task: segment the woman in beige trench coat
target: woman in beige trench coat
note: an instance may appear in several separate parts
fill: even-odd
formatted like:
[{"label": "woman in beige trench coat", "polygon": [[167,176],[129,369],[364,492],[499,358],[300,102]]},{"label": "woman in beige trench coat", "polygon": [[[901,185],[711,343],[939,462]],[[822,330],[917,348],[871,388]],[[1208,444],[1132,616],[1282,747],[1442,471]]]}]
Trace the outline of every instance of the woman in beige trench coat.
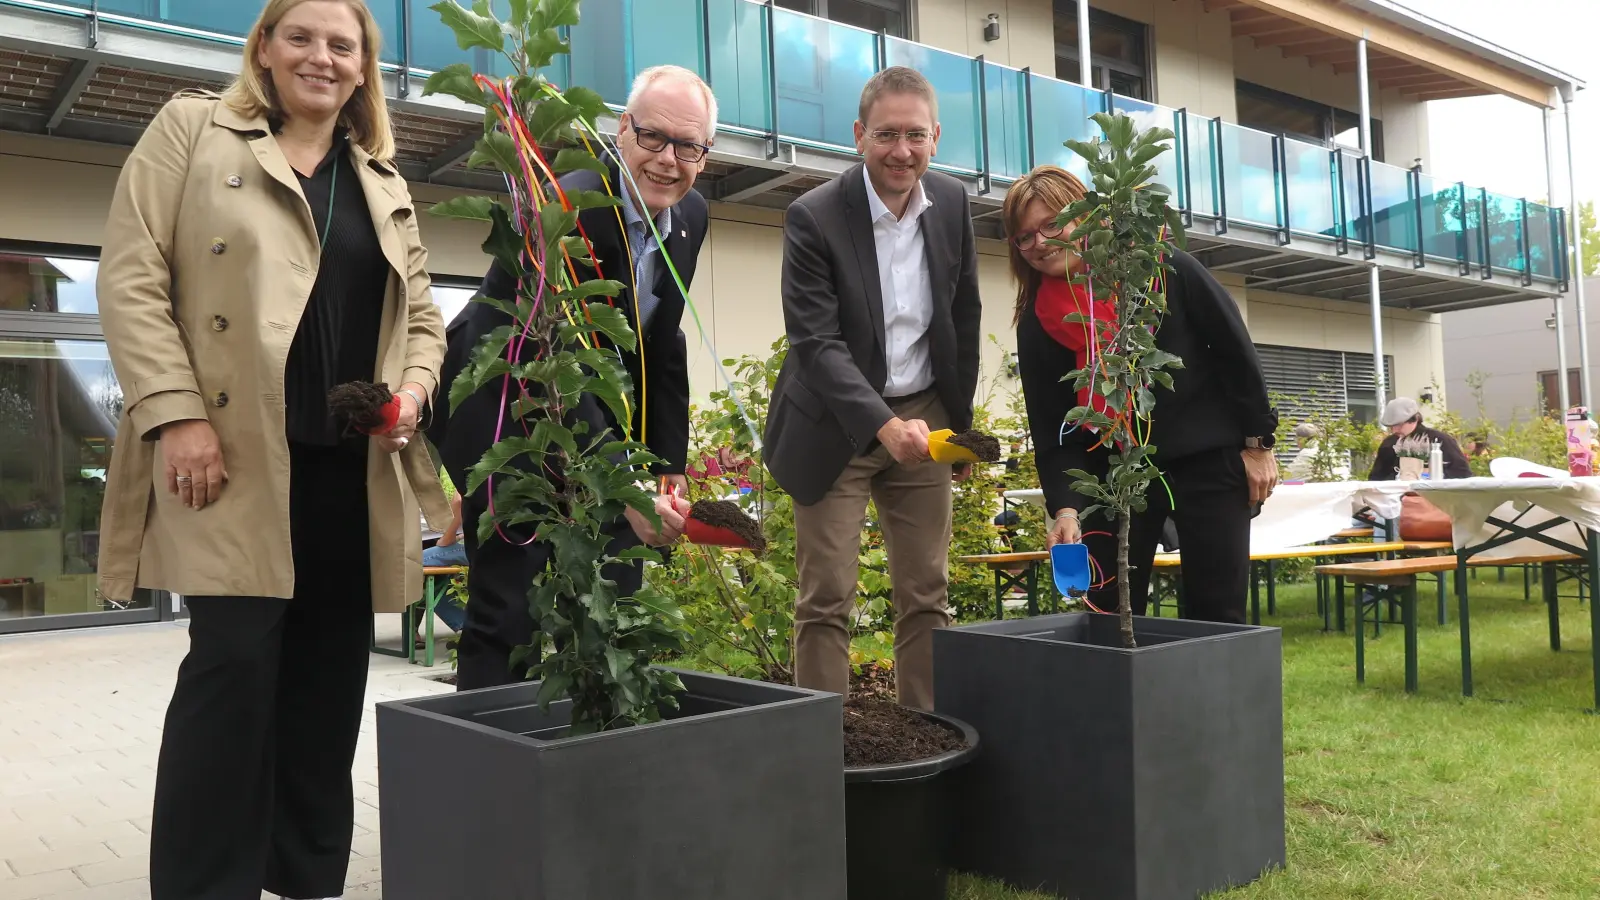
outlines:
[{"label": "woman in beige trench coat", "polygon": [[[180,94],[158,114],[122,169],[107,224],[98,288],[108,349],[126,397],[103,515],[102,590],[124,600],[138,587],[169,590],[187,597],[191,640],[166,717],[153,813],[150,880],[153,900],[256,900],[262,890],[297,900],[338,896],[344,883],[353,829],[351,767],[362,713],[372,612],[398,610],[421,593],[419,502],[436,528],[450,517],[423,440],[410,440],[434,397],[444,344],[409,190],[391,162],[393,142],[379,75],[379,29],[362,0],[270,0],[246,42],[241,77],[222,95]],[[373,437],[352,433],[326,408],[327,389],[351,381],[382,382],[397,392],[402,414],[392,431]]]}]

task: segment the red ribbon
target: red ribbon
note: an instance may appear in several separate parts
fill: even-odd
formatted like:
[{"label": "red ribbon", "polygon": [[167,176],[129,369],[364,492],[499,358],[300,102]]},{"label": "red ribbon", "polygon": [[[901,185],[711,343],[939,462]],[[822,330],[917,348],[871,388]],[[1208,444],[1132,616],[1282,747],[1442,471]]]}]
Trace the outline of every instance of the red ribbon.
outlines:
[{"label": "red ribbon", "polygon": [[[1101,342],[1107,342],[1114,336],[1115,312],[1110,301],[1093,299],[1089,286],[1062,278],[1046,276],[1042,279],[1035,298],[1035,311],[1043,328],[1056,342],[1078,354],[1080,368],[1093,368]],[[1092,392],[1092,384],[1078,391],[1077,406],[1091,406],[1097,412],[1110,415],[1110,409],[1103,396]],[[1091,322],[1065,321],[1066,317],[1074,313],[1091,318]],[[1089,336],[1098,330],[1099,340],[1091,341]]]}]

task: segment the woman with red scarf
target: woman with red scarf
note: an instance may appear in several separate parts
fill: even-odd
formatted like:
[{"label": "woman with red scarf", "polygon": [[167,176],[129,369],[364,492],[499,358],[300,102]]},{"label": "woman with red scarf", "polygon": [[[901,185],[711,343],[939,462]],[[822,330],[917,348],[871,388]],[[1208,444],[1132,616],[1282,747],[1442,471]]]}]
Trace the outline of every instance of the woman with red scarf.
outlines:
[{"label": "woman with red scarf", "polygon": [[[1154,552],[1167,518],[1174,520],[1183,557],[1184,615],[1191,619],[1243,623],[1248,582],[1250,520],[1277,483],[1277,468],[1271,450],[1278,417],[1270,405],[1259,360],[1234,300],[1195,258],[1175,250],[1166,279],[1168,311],[1157,333],[1157,347],[1181,357],[1184,368],[1172,371],[1173,389],[1153,388],[1157,402],[1144,432],[1161,475],[1148,489],[1146,510],[1133,515],[1129,547],[1131,594],[1135,615],[1144,614]],[[1115,527],[1105,516],[1081,522],[1086,499],[1073,489],[1069,469],[1083,469],[1099,477],[1105,473],[1110,451],[1090,429],[1064,423],[1070,409],[1092,403],[1104,412],[1104,401],[1074,388],[1068,374],[1091,363],[1115,314],[1109,299],[1093,299],[1087,286],[1071,282],[1084,265],[1071,246],[1072,227],[1057,227],[1056,215],[1086,193],[1081,181],[1064,169],[1042,165],[1010,187],[1003,209],[1013,274],[1019,286],[1014,316],[1019,367],[1047,512],[1053,520],[1049,544],[1086,542],[1102,576],[1088,599],[1099,610],[1115,609]],[[1064,321],[1075,312],[1090,321]]]}]

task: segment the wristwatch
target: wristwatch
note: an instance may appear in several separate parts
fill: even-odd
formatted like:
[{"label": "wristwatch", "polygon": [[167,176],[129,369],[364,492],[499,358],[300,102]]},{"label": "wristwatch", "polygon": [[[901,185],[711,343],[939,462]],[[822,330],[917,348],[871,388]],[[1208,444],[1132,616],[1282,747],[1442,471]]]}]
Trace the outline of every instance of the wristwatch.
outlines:
[{"label": "wristwatch", "polygon": [[1263,437],[1247,437],[1245,440],[1245,448],[1256,450],[1271,450],[1275,445],[1275,436],[1270,434]]}]

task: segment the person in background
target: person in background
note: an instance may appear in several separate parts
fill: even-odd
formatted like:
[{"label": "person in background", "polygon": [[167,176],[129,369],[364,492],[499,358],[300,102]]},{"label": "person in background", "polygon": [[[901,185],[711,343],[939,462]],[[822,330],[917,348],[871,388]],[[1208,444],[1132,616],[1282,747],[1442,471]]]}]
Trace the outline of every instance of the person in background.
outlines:
[{"label": "person in background", "polygon": [[[1133,613],[1142,616],[1147,604],[1151,565],[1169,516],[1182,545],[1185,612],[1192,619],[1244,623],[1248,582],[1251,517],[1277,485],[1277,466],[1272,451],[1277,423],[1256,351],[1232,297],[1193,256],[1175,250],[1166,260],[1173,268],[1165,275],[1168,312],[1157,334],[1157,347],[1182,358],[1183,368],[1172,372],[1173,388],[1154,387],[1156,405],[1149,422],[1149,437],[1161,475],[1146,492],[1147,508],[1132,517],[1129,551]],[[1093,402],[1062,379],[1082,366],[1089,349],[1086,325],[1063,321],[1074,312],[1106,321],[1114,311],[1067,278],[1082,271],[1082,260],[1071,245],[1072,229],[1056,225],[1057,214],[1086,194],[1081,181],[1062,168],[1041,165],[1011,186],[1003,206],[1012,273],[1018,285],[1014,315],[1020,372],[1041,486],[1053,524],[1047,544],[1086,542],[1101,572],[1116,572],[1116,529],[1101,519],[1085,530],[1078,521],[1087,499],[1074,490],[1070,469],[1082,469],[1098,477],[1107,471],[1110,453],[1089,429],[1066,426],[1065,417],[1073,408]],[[1090,590],[1089,601],[1101,610],[1116,609],[1116,585],[1107,583]]]},{"label": "person in background", "polygon": [[[1313,423],[1305,422],[1295,427],[1294,434],[1298,447],[1296,455],[1287,468],[1287,477],[1292,480],[1308,481],[1315,477],[1315,462],[1320,450],[1321,429]],[[1348,480],[1350,473],[1350,468],[1347,460],[1336,460],[1331,473],[1337,480]]]},{"label": "person in background", "polygon": [[[468,563],[463,536],[463,528],[461,498],[459,493],[451,493],[450,500],[452,515],[451,522],[434,545],[423,549],[422,564],[424,568],[451,567],[466,567]],[[450,629],[458,634],[464,629],[466,616],[465,609],[451,592],[447,591],[436,602],[434,612]],[[420,620],[414,624],[413,641],[419,649],[426,646],[421,634],[422,624]]]},{"label": "person in background", "polygon": [[1372,481],[1396,481],[1399,465],[1396,443],[1401,439],[1417,437],[1440,444],[1444,462],[1444,472],[1447,479],[1467,478],[1473,476],[1468,461],[1453,437],[1443,432],[1426,426],[1419,406],[1415,400],[1405,397],[1397,397],[1387,403],[1378,421],[1390,433],[1380,445],[1368,478]]},{"label": "person in background", "polygon": [[[137,587],[183,594],[190,612],[188,653],[179,668],[162,735],[150,828],[149,897],[153,900],[256,900],[263,891],[294,900],[338,897],[344,889],[354,834],[353,762],[362,718],[374,612],[399,612],[422,592],[420,504],[437,528],[449,511],[424,441],[413,439],[432,404],[445,344],[408,186],[398,170],[380,66],[380,28],[363,0],[270,0],[246,36],[239,76],[221,96],[187,91],[162,107],[121,168],[106,224],[98,282],[100,320],[116,375],[126,394],[103,512],[100,589],[112,600],[129,600]],[[329,389],[352,380],[384,384],[399,398],[399,422],[383,435],[352,433],[327,407]]]}]

